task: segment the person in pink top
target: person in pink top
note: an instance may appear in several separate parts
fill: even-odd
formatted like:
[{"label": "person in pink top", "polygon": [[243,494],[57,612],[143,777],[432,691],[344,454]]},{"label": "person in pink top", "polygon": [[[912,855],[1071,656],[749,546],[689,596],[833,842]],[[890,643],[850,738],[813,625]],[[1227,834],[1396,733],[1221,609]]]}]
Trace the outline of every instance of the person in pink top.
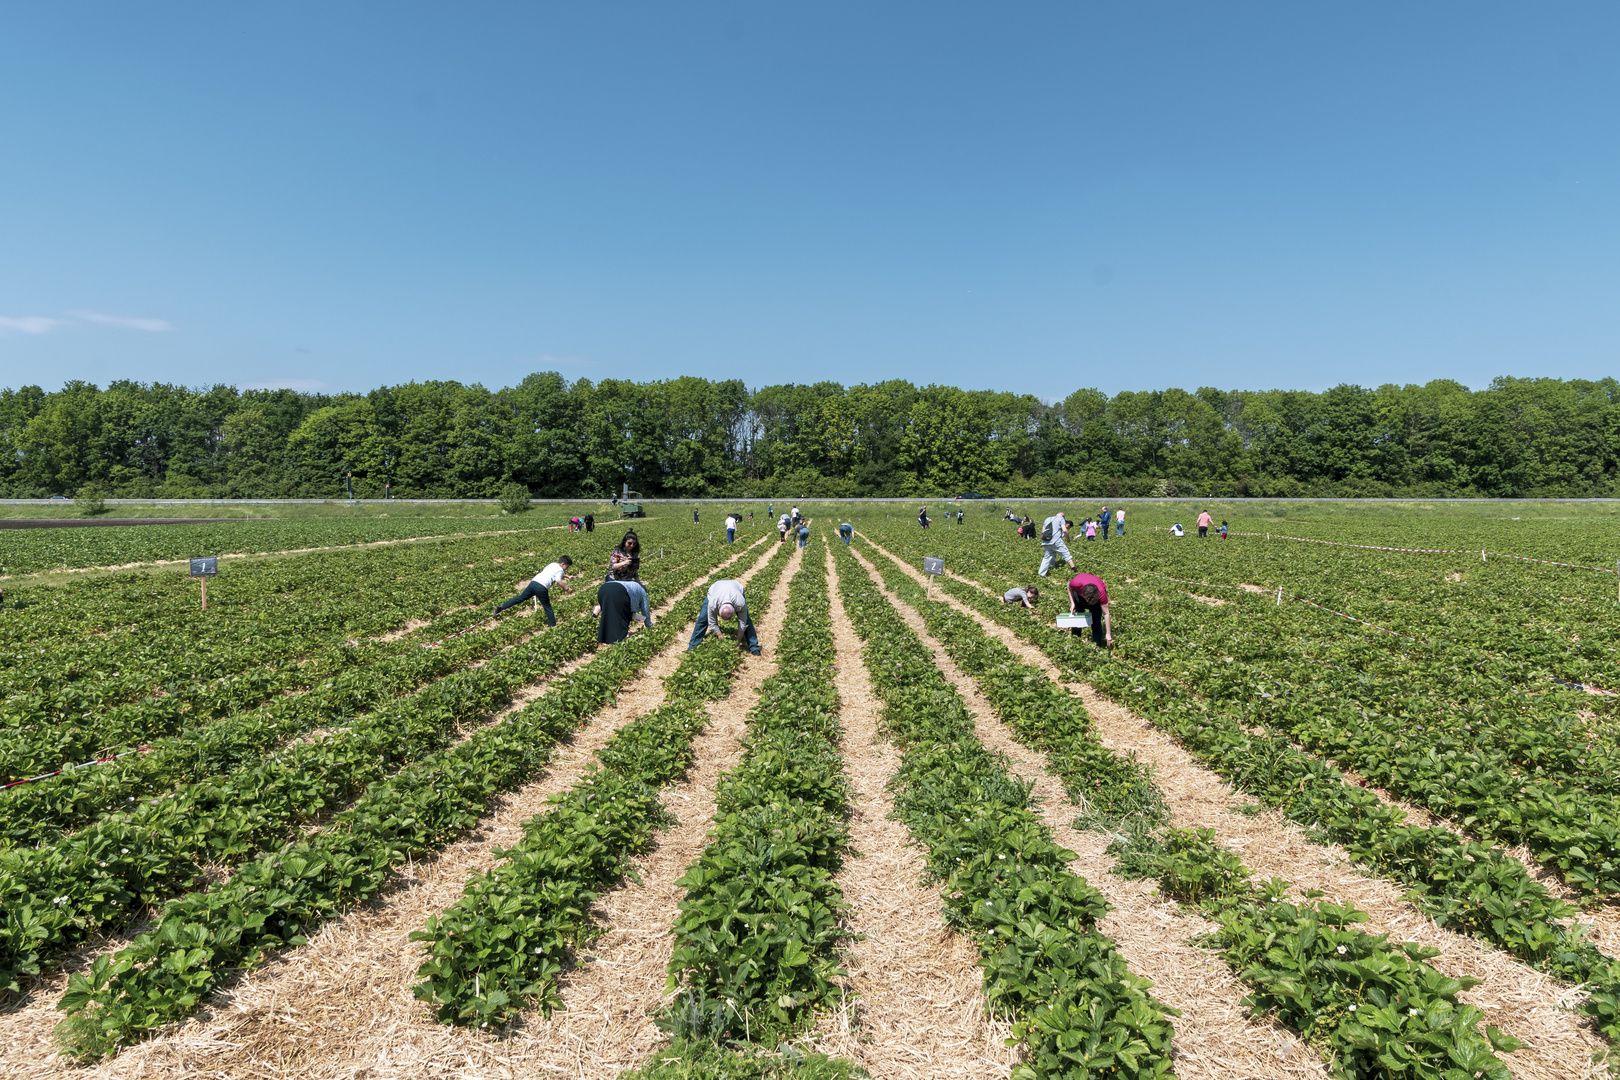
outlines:
[{"label": "person in pink top", "polygon": [[1208,534],[1208,530],[1212,523],[1212,517],[1208,510],[1201,512],[1197,520],[1198,534],[1201,539],[1207,538]]},{"label": "person in pink top", "polygon": [[[1091,613],[1091,630],[1094,643],[1099,647],[1111,648],[1113,643],[1109,603],[1106,583],[1098,576],[1086,573],[1079,573],[1067,583],[1072,615],[1083,609]],[[1071,630],[1078,637],[1081,632],[1078,627]]]}]

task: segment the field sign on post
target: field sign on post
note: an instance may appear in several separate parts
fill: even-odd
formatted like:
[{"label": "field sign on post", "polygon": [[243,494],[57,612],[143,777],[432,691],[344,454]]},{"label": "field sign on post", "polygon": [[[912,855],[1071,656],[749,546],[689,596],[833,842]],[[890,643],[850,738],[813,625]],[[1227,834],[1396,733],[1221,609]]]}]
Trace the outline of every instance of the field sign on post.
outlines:
[{"label": "field sign on post", "polygon": [[217,557],[190,558],[190,576],[200,578],[201,592],[201,610],[206,610],[207,604],[207,581],[210,576],[216,576],[218,572]]},{"label": "field sign on post", "polygon": [[933,578],[944,573],[944,563],[942,558],[930,557],[923,557],[923,571],[929,576],[925,596],[930,589]]}]

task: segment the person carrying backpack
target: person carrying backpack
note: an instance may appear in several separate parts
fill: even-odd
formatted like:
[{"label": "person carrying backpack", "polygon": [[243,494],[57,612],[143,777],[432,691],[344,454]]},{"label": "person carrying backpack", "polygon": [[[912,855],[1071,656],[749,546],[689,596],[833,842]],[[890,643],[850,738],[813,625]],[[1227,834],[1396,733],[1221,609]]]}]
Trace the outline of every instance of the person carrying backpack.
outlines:
[{"label": "person carrying backpack", "polygon": [[1039,576],[1045,577],[1059,556],[1066,562],[1071,571],[1075,569],[1073,558],[1066,544],[1066,536],[1069,528],[1064,512],[1060,511],[1044,520],[1040,535],[1043,554],[1038,572]]}]

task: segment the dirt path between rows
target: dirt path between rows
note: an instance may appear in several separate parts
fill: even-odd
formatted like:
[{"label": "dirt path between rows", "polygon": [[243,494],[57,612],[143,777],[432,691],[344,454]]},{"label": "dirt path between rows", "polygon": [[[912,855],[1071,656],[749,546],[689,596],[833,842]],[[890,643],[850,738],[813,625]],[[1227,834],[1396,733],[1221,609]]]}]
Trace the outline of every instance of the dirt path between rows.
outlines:
[{"label": "dirt path between rows", "polygon": [[[987,747],[1010,757],[1015,774],[1034,784],[1038,810],[1057,843],[1078,853],[1069,868],[1102,893],[1113,908],[1098,928],[1114,940],[1133,973],[1154,980],[1153,995],[1184,1013],[1174,1020],[1173,1065],[1180,1077],[1238,1080],[1329,1076],[1322,1060],[1281,1025],[1266,1019],[1251,1019],[1242,1003],[1245,989],[1215,953],[1186,944],[1191,939],[1216,928],[1198,916],[1183,915],[1176,904],[1159,899],[1151,882],[1127,881],[1112,874],[1114,859],[1105,852],[1109,837],[1095,832],[1079,832],[1070,825],[1075,813],[1058,778],[1048,771],[1046,757],[1019,744],[971,679],[954,664],[939,641],[928,632],[916,610],[891,593],[874,572],[874,581],[935,656],[938,667],[975,713],[977,734]],[[872,571],[872,564],[857,551],[855,557]]]},{"label": "dirt path between rows", "polygon": [[[1590,1064],[1592,1051],[1606,1046],[1570,1008],[1579,999],[1576,992],[1479,940],[1440,928],[1404,899],[1405,889],[1356,865],[1341,846],[1311,843],[1301,828],[1276,811],[1260,809],[1252,798],[1236,792],[1155,726],[1082,683],[1062,683],[1057,667],[1036,648],[947,594],[940,598],[976,622],[1021,659],[1036,666],[1084,701],[1104,745],[1119,752],[1132,751],[1155,767],[1155,778],[1169,804],[1174,826],[1212,828],[1221,844],[1237,853],[1258,878],[1281,877],[1302,889],[1321,889],[1329,901],[1352,905],[1368,913],[1367,933],[1389,933],[1394,941],[1415,941],[1442,950],[1429,964],[1449,976],[1471,975],[1484,981],[1460,997],[1486,1012],[1486,1021],[1527,1042],[1528,1048],[1504,1057],[1516,1077],[1556,1080],[1607,1075]],[[1093,833],[1081,841],[1101,852],[1107,841]],[[1087,875],[1091,883],[1115,899],[1100,879]],[[1180,1033],[1191,1013],[1177,1021],[1179,1051]],[[1061,786],[1050,780],[1059,801],[1064,801]],[[1139,972],[1157,981],[1159,976],[1144,969]],[[922,576],[899,563],[913,578]],[[949,661],[940,646],[942,666]],[[1125,952],[1135,971],[1135,957]]]},{"label": "dirt path between rows", "polygon": [[[501,1064],[511,1043],[435,1024],[427,1007],[415,1001],[411,989],[423,953],[407,936],[458,899],[467,880],[499,863],[490,849],[509,846],[521,839],[521,823],[545,809],[548,797],[571,786],[614,732],[663,701],[662,680],[678,663],[687,639],[679,635],[579,733],[560,742],[544,776],[501,799],[474,831],[431,858],[405,866],[385,894],[324,925],[309,941],[213,997],[206,1011],[96,1067],[80,1070],[55,1057],[50,1031],[62,1016],[53,1009],[67,981],[66,972],[31,996],[26,1006],[0,1021],[0,1062],[9,1078],[70,1073],[83,1077],[215,1077],[490,1076],[512,1076]],[[498,722],[589,661],[590,652],[514,695],[494,719]],[[706,573],[654,610],[655,621],[710,576]],[[771,554],[756,543],[732,556],[711,574],[747,557]],[[765,564],[763,558],[742,579],[746,580]]]},{"label": "dirt path between rows", "polygon": [[885,787],[900,766],[901,752],[878,731],[881,708],[862,658],[861,644],[836,599],[841,593],[837,570],[829,550],[829,591],[835,595],[832,628],[837,657],[834,677],[840,700],[845,770],[854,788],[851,836],[852,857],[837,877],[845,900],[851,907],[848,928],[862,937],[845,950],[849,984],[858,996],[818,1025],[813,1045],[826,1054],[850,1059],[876,1077],[923,1080],[934,1077],[1008,1077],[1018,1055],[1004,1044],[1012,1025],[988,1017],[984,1007],[978,950],[968,938],[945,925],[939,887],[922,885],[926,862],[904,825],[893,818],[894,801]]},{"label": "dirt path between rows", "polygon": [[565,978],[562,989],[563,1007],[548,1020],[535,1015],[525,1033],[525,1062],[551,1075],[603,1079],[645,1061],[665,1039],[653,1018],[668,998],[663,991],[673,947],[672,929],[685,891],[674,884],[706,847],[715,812],[717,783],[722,773],[738,765],[747,728],[747,714],[756,702],[760,684],[772,673],[791,580],[800,568],[804,551],[794,550],[773,594],[768,614],[756,626],[763,654],[746,662],[727,697],[706,707],[712,721],[694,742],[695,760],[685,780],[664,790],[662,802],[679,822],[656,836],[657,848],[635,861],[640,884],[629,881],[601,898],[598,908],[607,933],[582,954],[580,967]]}]

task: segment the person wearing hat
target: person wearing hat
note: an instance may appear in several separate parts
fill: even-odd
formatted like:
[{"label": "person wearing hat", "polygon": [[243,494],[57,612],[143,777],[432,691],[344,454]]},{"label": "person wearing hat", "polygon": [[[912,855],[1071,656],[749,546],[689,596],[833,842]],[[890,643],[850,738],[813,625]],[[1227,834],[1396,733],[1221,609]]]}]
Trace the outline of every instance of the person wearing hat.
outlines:
[{"label": "person wearing hat", "polygon": [[737,620],[737,640],[755,656],[762,654],[757,634],[748,614],[744,587],[739,581],[728,579],[717,581],[710,586],[703,606],[699,613],[689,644],[689,651],[698,647],[706,635],[711,633],[718,637],[722,632],[720,621]]}]

